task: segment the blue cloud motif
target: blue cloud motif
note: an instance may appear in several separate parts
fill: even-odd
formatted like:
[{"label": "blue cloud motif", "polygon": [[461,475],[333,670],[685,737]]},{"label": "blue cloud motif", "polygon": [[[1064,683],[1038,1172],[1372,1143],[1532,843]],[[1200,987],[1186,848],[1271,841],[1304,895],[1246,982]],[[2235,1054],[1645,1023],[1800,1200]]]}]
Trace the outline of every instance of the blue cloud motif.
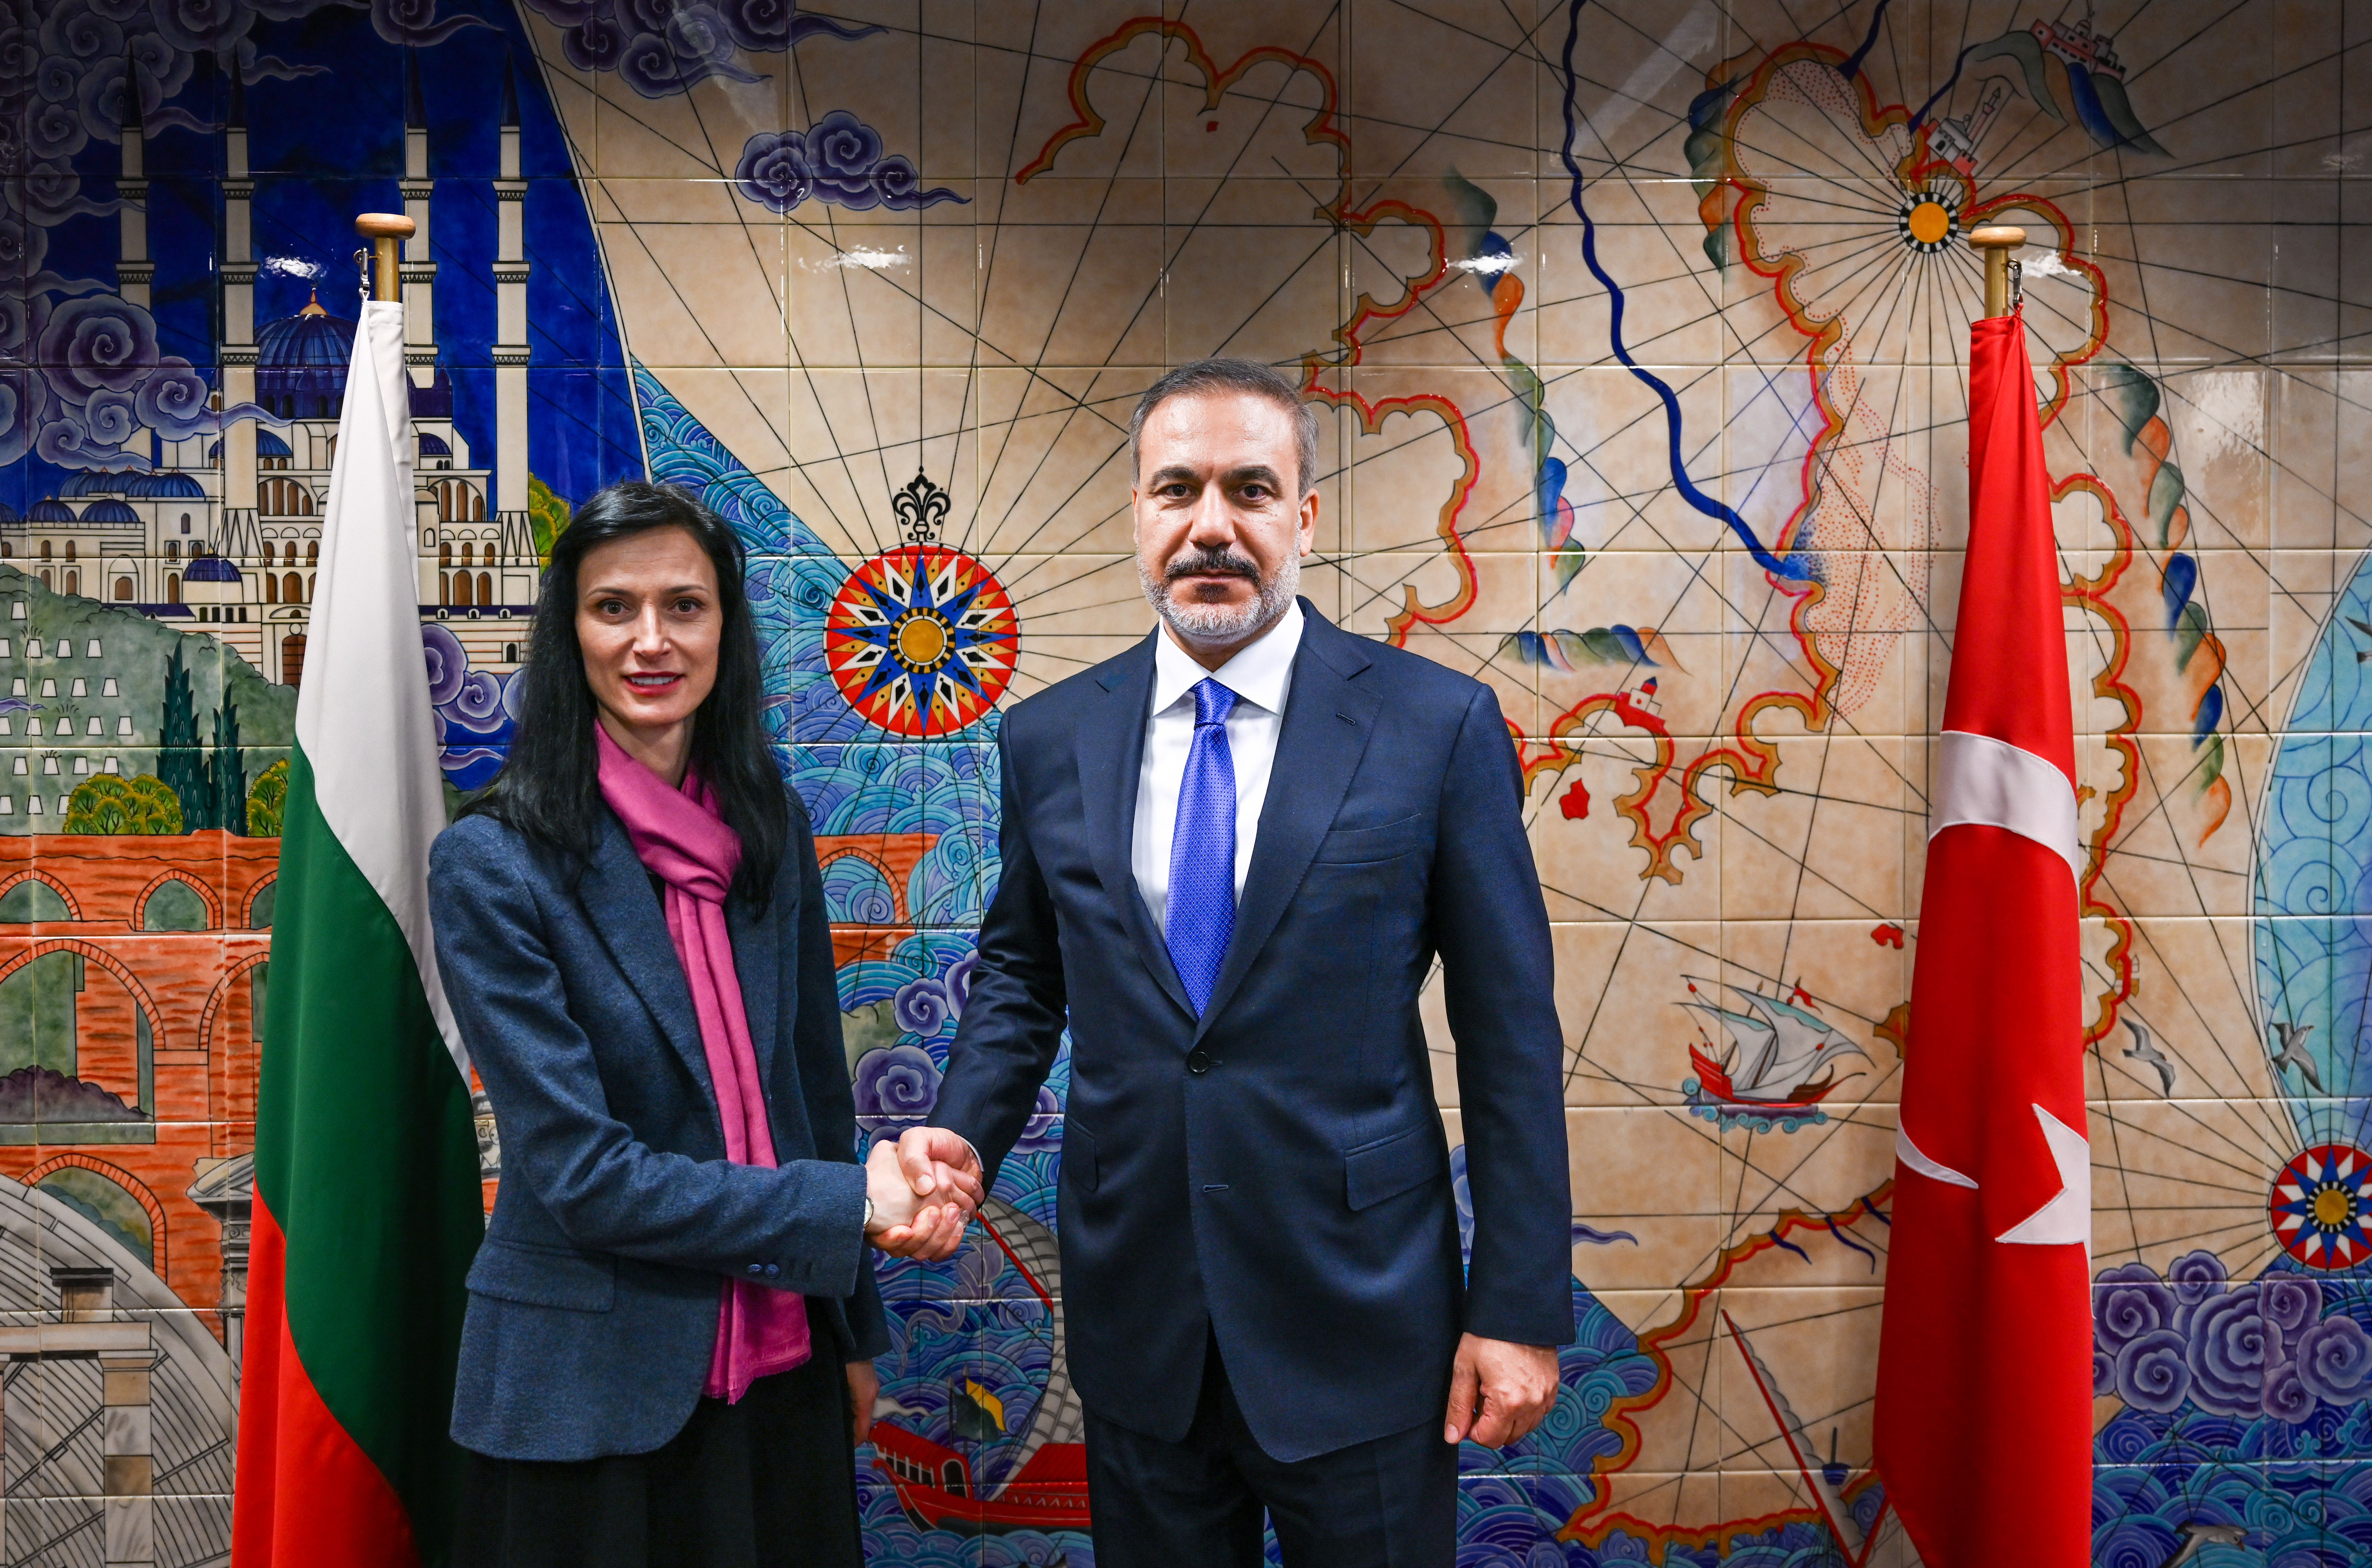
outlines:
[{"label": "blue cloud motif", "polygon": [[[795,0],[527,0],[527,5],[562,29],[563,55],[581,70],[615,71],[641,96],[656,99],[687,91],[692,86],[714,75],[746,83],[762,79],[740,62],[744,54],[782,52],[807,37],[820,35],[854,40],[884,30],[880,28],[799,15]],[[417,0],[373,0],[375,6],[404,6]]]},{"label": "blue cloud motif", "polygon": [[742,195],[775,213],[786,213],[810,197],[857,211],[878,206],[893,210],[913,210],[950,201],[969,202],[950,188],[922,189],[916,166],[902,155],[885,155],[881,134],[846,110],[827,113],[805,132],[758,133],[748,139],[734,174]]}]

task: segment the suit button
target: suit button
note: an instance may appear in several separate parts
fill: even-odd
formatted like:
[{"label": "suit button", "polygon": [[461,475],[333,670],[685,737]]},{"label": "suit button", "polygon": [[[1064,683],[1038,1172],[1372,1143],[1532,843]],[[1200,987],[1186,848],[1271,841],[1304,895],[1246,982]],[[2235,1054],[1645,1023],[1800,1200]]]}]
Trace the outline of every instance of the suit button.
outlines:
[{"label": "suit button", "polygon": [[1198,1048],[1190,1052],[1185,1064],[1192,1074],[1200,1075],[1206,1074],[1214,1064],[1214,1061],[1205,1051]]},{"label": "suit button", "polygon": [[764,1273],[766,1277],[771,1278],[778,1277],[781,1272],[780,1265],[773,1263],[767,1263],[764,1268]]},{"label": "suit button", "polygon": [[747,1266],[747,1273],[753,1278],[762,1276],[764,1271],[763,1265],[754,1262]]}]

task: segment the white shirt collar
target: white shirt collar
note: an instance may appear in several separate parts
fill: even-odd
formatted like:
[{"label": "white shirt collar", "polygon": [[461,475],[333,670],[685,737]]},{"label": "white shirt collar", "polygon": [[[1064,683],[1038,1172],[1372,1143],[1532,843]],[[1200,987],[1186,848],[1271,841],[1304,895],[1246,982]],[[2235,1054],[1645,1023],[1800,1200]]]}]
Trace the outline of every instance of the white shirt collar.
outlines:
[{"label": "white shirt collar", "polygon": [[1203,678],[1215,679],[1240,699],[1281,716],[1293,663],[1304,627],[1304,618],[1296,599],[1268,631],[1215,671],[1205,669],[1179,646],[1165,626],[1156,629],[1156,664],[1152,712],[1159,714],[1183,697]]}]

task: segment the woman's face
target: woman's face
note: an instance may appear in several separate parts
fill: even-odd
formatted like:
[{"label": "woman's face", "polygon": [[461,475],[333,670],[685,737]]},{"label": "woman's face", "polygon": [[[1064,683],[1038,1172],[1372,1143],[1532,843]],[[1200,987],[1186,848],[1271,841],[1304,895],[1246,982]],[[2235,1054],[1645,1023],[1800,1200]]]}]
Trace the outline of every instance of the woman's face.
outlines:
[{"label": "woman's face", "polygon": [[652,740],[687,723],[715,685],[723,618],[716,575],[709,557],[689,530],[673,527],[651,529],[595,547],[579,564],[576,628],[587,681],[597,702],[611,722]]}]

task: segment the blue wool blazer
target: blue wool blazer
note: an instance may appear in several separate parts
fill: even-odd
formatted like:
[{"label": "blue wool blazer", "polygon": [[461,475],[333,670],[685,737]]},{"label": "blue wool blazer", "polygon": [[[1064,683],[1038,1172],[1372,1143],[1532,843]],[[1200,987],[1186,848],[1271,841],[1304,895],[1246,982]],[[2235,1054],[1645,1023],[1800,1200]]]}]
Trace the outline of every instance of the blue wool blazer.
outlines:
[{"label": "blue wool blazer", "polygon": [[728,1163],[694,1009],[649,876],[609,812],[589,865],[540,847],[488,816],[467,816],[441,834],[431,855],[430,889],[438,959],[447,993],[497,1119],[504,1170],[494,1210],[470,1275],[451,1433],[461,1446],[501,1459],[572,1460],[654,1450],[680,1431],[701,1396],[713,1352],[721,1280],[731,1275],[809,1295],[816,1355],[848,1361],[883,1354],[890,1343],[862,1228],[865,1195],[824,901],[808,817],[793,795],[794,830],[763,915],[729,901],[728,924],[779,1163],[773,1170]]},{"label": "blue wool blazer", "polygon": [[[1507,730],[1490,689],[1422,657],[1343,633],[1303,602],[1306,623],[1231,942],[1205,1012],[1195,1016],[1131,873],[1131,841],[1155,664],[1152,640],[1016,705],[1002,725],[1002,880],[980,934],[980,958],[932,1120],[968,1137],[993,1167],[1017,1139],[1068,1026],[1073,1049],[1058,1200],[1069,1366],[1086,1405],[1116,1424],[1174,1442],[1189,1430],[1213,1333],[1252,1434],[1274,1458],[1296,1460],[1442,1419],[1459,1332],[1542,1346],[1571,1342],[1569,1181],[1550,930],[1521,813],[1522,789]],[[1471,1269],[1462,1272],[1459,1222],[1418,997],[1439,958],[1474,1213]]]}]

